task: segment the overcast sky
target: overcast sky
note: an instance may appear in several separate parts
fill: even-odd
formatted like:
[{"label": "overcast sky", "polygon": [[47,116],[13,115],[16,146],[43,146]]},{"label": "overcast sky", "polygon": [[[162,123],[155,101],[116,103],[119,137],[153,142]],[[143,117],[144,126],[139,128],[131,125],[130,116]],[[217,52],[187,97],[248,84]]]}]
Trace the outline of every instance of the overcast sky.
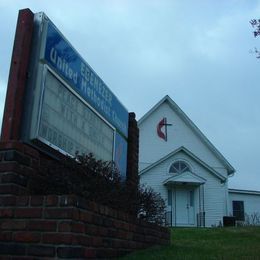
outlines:
[{"label": "overcast sky", "polygon": [[249,51],[260,45],[260,39],[253,38],[253,29],[248,21],[254,18],[260,18],[260,1],[250,0],[187,1],[183,0],[101,0],[97,1],[83,0],[72,1],[0,0],[1,15],[0,20],[0,120],[1,122],[18,11],[18,9],[29,8],[34,12],[44,11],[47,15],[128,109],[135,112],[138,119],[143,115],[164,96],[168,94],[181,108],[226,158],[236,170],[235,176],[230,179],[230,188],[260,190],[260,135],[260,94],[259,77],[260,61]]}]

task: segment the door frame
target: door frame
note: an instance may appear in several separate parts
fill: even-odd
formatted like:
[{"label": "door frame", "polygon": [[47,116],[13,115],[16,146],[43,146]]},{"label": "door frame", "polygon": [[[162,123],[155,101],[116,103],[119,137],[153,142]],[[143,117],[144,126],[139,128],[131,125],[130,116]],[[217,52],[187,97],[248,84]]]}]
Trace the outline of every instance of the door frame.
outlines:
[{"label": "door frame", "polygon": [[[198,207],[200,207],[200,198],[199,194],[200,194],[199,190],[199,186],[187,185],[176,185],[171,187],[171,191],[172,201],[171,210],[172,218],[171,216],[172,222],[172,226],[176,226],[191,227],[197,226],[197,220],[196,216],[198,212]],[[178,191],[185,191],[186,193],[186,201],[183,209],[188,203],[190,208],[190,202],[192,202],[193,207],[192,214],[192,221],[190,221],[191,219],[189,214],[190,214],[188,207],[187,210],[187,222],[185,223],[178,223],[177,220],[178,209],[177,204],[178,206],[176,193],[178,193]],[[193,198],[187,197],[190,196],[190,191],[194,192],[192,193]],[[189,201],[192,199],[193,201]]]},{"label": "door frame", "polygon": [[[196,190],[197,190],[195,186],[178,185],[173,188],[172,197],[172,220],[174,226],[196,226],[196,221],[195,214],[197,201]],[[184,210],[184,215],[186,215],[186,221],[181,223],[178,220],[178,216],[179,210]],[[180,196],[185,196],[185,197],[183,201],[183,205],[180,207],[178,207],[178,191],[182,192],[181,193]],[[192,201],[193,208],[192,213],[192,217],[190,214],[191,201],[190,194],[191,190],[192,192]],[[189,220],[194,219],[191,221]]]}]

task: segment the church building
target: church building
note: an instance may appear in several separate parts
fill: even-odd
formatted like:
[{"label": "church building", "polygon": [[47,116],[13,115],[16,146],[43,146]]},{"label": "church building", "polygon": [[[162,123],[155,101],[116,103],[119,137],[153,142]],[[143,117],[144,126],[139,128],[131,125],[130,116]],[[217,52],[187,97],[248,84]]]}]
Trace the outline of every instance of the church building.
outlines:
[{"label": "church building", "polygon": [[[166,96],[160,101],[138,121],[140,135],[139,140],[139,167],[140,183],[151,187],[165,199],[167,207],[166,222],[172,226],[199,226],[206,227],[217,226],[223,223],[223,217],[233,215],[234,212],[233,205],[239,210],[234,214],[241,214],[241,203],[232,203],[229,198],[231,191],[234,201],[242,202],[241,195],[244,199],[246,194],[238,190],[228,190],[228,179],[234,175],[235,170],[227,160],[206,137],[200,130],[188,117],[169,96]],[[260,203],[260,194],[253,193],[256,198]]]}]

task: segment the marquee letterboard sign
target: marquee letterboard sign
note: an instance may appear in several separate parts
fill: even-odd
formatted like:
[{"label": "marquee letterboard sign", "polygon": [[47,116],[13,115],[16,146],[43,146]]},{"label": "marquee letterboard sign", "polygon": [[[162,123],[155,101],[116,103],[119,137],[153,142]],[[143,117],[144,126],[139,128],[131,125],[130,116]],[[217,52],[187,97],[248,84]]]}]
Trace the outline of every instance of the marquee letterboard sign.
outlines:
[{"label": "marquee letterboard sign", "polygon": [[128,112],[108,87],[59,31],[44,13],[35,14],[34,40],[30,70],[30,77],[28,83],[28,102],[26,110],[25,125],[23,129],[23,134],[29,142],[42,143],[65,154],[75,155],[76,151],[83,153],[93,153],[96,158],[108,161],[114,160],[121,173],[124,177],[126,171],[128,126]]}]

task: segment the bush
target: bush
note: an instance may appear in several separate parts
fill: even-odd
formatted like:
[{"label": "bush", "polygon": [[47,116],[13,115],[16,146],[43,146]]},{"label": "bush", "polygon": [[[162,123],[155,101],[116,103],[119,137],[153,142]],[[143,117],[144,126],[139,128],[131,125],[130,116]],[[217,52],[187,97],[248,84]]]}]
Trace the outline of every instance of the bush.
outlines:
[{"label": "bush", "polygon": [[30,187],[30,192],[33,194],[42,194],[40,195],[55,194],[59,195],[66,194],[74,194],[103,205],[129,213],[138,217],[157,224],[162,224],[164,220],[165,204],[159,193],[154,192],[152,189],[142,186],[136,186],[132,185],[126,181],[121,180],[119,173],[113,163],[109,162],[104,162],[100,160],[96,160],[92,153],[85,155],[76,154],[75,159],[68,157],[58,162],[56,161],[51,161],[44,167],[40,186],[39,184],[39,179],[31,180]]},{"label": "bush", "polygon": [[153,222],[157,224],[161,225],[165,223],[165,202],[162,198],[159,193],[157,193],[150,187],[141,186],[138,190],[139,194],[138,201],[138,216],[143,219],[147,220],[149,222]]},{"label": "bush", "polygon": [[245,218],[244,225],[249,226],[255,226],[260,225],[260,213],[258,212],[254,212],[252,213],[249,215],[250,214],[245,214]]}]

